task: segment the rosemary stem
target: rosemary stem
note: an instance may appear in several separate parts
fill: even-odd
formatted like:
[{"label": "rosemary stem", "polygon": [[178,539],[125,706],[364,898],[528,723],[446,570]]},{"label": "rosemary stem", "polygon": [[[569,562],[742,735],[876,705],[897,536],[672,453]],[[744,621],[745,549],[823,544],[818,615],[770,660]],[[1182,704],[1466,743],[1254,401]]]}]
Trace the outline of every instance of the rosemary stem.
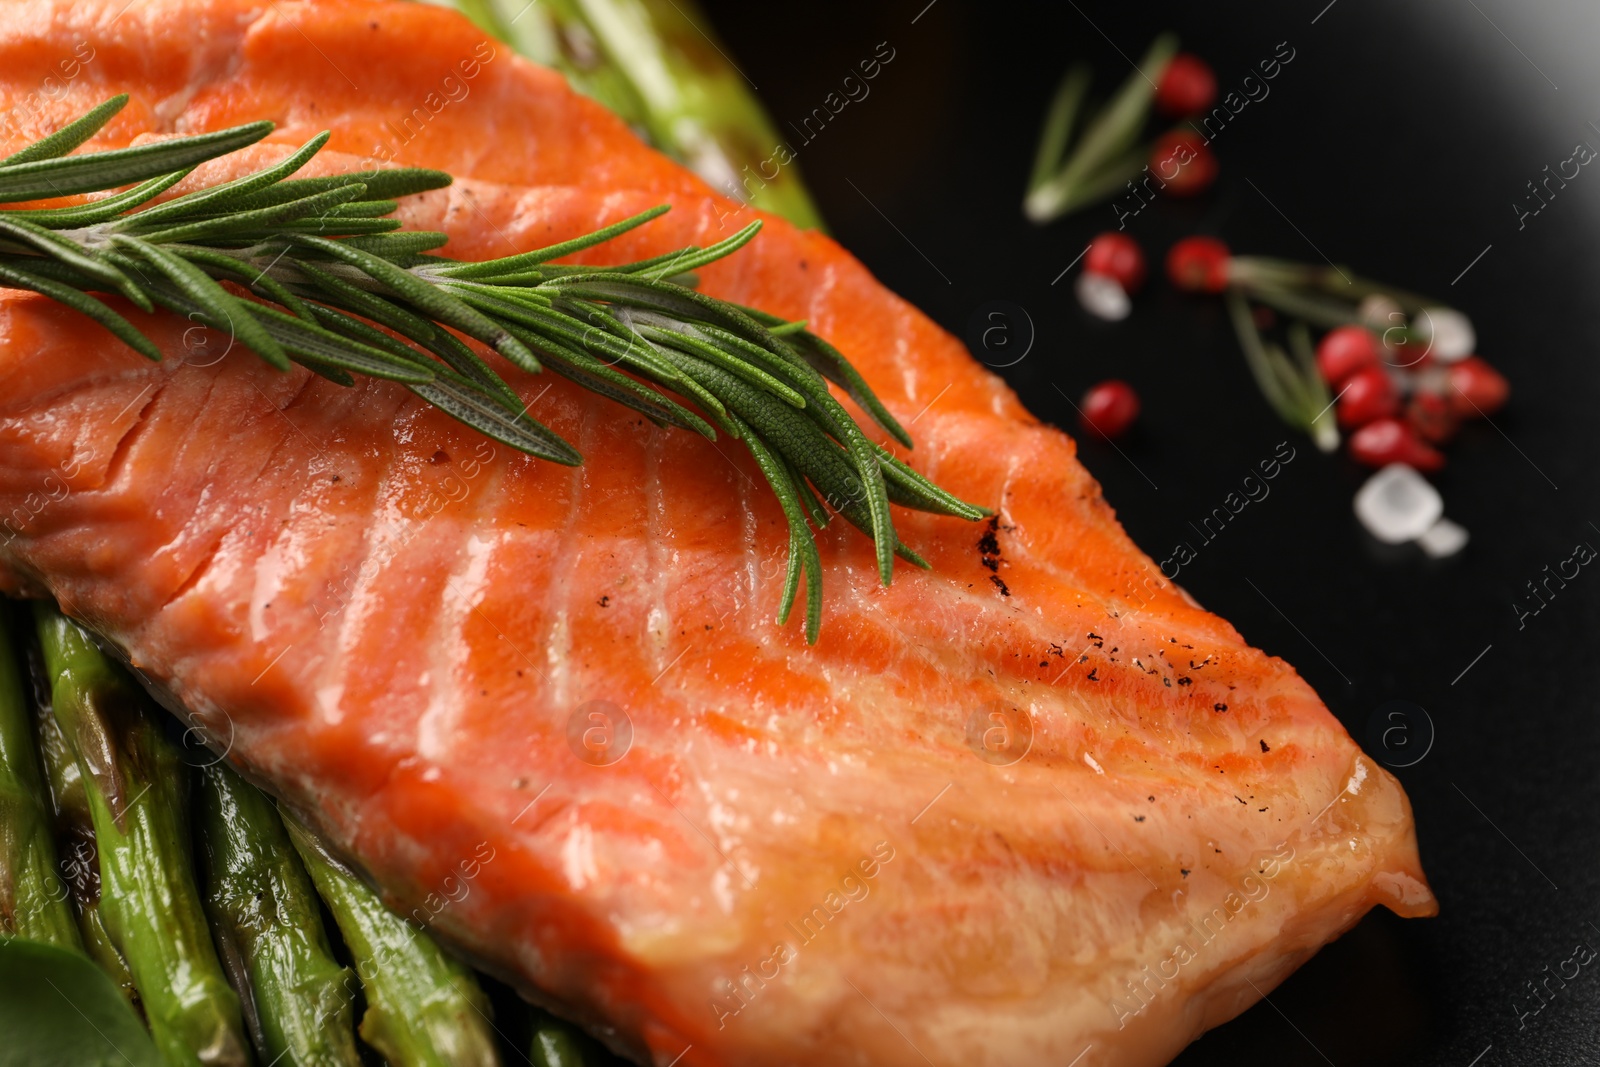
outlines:
[{"label": "rosemary stem", "polygon": [[[758,238],[759,220],[716,242],[602,268],[552,263],[647,224],[667,209],[660,206],[548,247],[472,264],[439,255],[447,234],[404,229],[391,215],[400,197],[449,185],[449,174],[414,168],[373,170],[314,178],[292,178],[329,140],[324,133],[263,169],[150,206],[153,200],[200,163],[226,155],[267,135],[269,122],[116,150],[68,155],[127,101],[112,101],[0,165],[0,284],[30,289],[88,316],[136,351],[159,361],[162,348],[94,293],[117,291],[145,310],[166,309],[220,330],[281,372],[295,363],[345,387],[361,375],[395,381],[467,426],[533,457],[575,466],[584,459],[570,444],[531,416],[521,394],[466,343],[476,340],[526,373],[539,373],[547,362],[584,389],[653,420],[709,436],[716,428],[752,446],[789,464],[768,485],[787,493],[789,467],[805,472],[794,488],[803,501],[820,494],[874,542],[881,579],[891,581],[894,557],[921,560],[897,537],[890,504],[968,518],[980,512],[897,470],[892,496],[864,431],[830,391],[835,385],[883,430],[908,449],[912,439],[838,350],[801,325],[702,294],[693,288],[695,273]],[[1095,119],[1059,181],[1068,196],[1102,195],[1131,167],[1129,117],[1148,103],[1148,85],[1140,75]],[[3,207],[55,191],[110,190],[131,187],[89,204],[38,208]],[[1174,42],[1161,37],[1144,61],[1153,74],[1164,66]],[[786,509],[793,546],[804,546],[805,510]]]}]

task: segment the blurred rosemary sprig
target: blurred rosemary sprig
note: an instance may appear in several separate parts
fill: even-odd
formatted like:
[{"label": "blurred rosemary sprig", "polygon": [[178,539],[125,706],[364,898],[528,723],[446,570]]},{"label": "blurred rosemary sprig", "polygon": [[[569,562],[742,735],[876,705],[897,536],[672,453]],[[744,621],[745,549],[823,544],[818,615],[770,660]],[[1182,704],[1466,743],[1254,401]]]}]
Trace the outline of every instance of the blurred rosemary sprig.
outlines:
[{"label": "blurred rosemary sprig", "polygon": [[[1025,216],[1041,225],[1119,192],[1145,168],[1152,148],[1140,140],[1156,93],[1156,82],[1178,51],[1178,38],[1170,33],[1159,34],[1138,65],[1100,111],[1083,116],[1092,78],[1091,68],[1081,63],[1070,68],[1060,83],[1045,116],[1023,206]],[[1074,142],[1073,135],[1081,125],[1083,134]]]},{"label": "blurred rosemary sprig", "polygon": [[1280,345],[1263,338],[1246,295],[1246,290],[1234,284],[1226,289],[1224,298],[1248,367],[1264,397],[1285,423],[1306,433],[1322,452],[1337,450],[1340,439],[1334,415],[1334,399],[1317,367],[1310,331],[1304,321],[1294,320],[1288,328],[1289,355]]},{"label": "blurred rosemary sprig", "polygon": [[395,198],[450,184],[448,173],[414,168],[368,171],[311,179],[291,179],[328,141],[325,132],[269,168],[146,208],[199,164],[255,143],[272,131],[267,121],[125,149],[71,155],[127,102],[121,95],[0,163],[0,205],[133,187],[84,204],[0,210],[0,284],[34,291],[90,316],[140,353],[159,361],[160,348],[94,292],[119,294],[144,311],[164,307],[219,330],[281,371],[296,363],[344,386],[357,374],[394,380],[468,426],[530,455],[574,466],[583,459],[571,445],[528,415],[522,399],[457,334],[479,341],[528,373],[547,368],[658,423],[716,438],[719,430],[745,442],[785,511],[790,530],[789,565],[778,619],[786,621],[805,577],[807,639],[816,640],[821,618],[820,559],[812,532],[836,512],[875,541],[880,578],[888,585],[895,555],[921,566],[927,563],[898,540],[889,504],[976,520],[987,513],[938,488],[870,439],[828,388],[833,383],[907,448],[912,440],[837,349],[799,324],[703,295],[688,286],[694,271],[743,247],[761,228],[757,221],[724,241],[615,267],[561,266],[549,262],[609,240],[662,214],[664,206],[559,245],[485,262],[462,262],[431,254],[448,240],[443,233],[401,230]]}]

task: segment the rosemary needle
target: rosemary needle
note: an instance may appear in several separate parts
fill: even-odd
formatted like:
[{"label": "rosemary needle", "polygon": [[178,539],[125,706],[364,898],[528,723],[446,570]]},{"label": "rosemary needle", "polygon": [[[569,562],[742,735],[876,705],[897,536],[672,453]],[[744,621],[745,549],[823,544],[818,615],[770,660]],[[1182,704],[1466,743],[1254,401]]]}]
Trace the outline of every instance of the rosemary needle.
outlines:
[{"label": "rosemary needle", "polygon": [[551,264],[647,223],[667,210],[664,205],[569,241],[491,261],[462,262],[437,255],[446,234],[405,230],[390,216],[399,198],[451,184],[448,173],[416,168],[365,171],[310,179],[292,177],[328,143],[324,132],[269,168],[149,206],[200,164],[255,143],[272,131],[268,121],[122,149],[72,155],[126,104],[126,95],[110,99],[56,132],[0,162],[0,206],[95,192],[109,195],[84,204],[0,208],[0,283],[41,294],[90,317],[138,352],[158,361],[161,350],[97,293],[117,293],[147,311],[159,306],[219,328],[278,370],[297,363],[341,385],[361,375],[394,380],[460,422],[529,455],[573,466],[584,460],[572,446],[530,416],[518,394],[456,334],[475,339],[530,374],[546,368],[655,422],[715,439],[718,429],[744,441],[788,518],[791,546],[778,619],[787,621],[804,579],[806,640],[816,641],[822,620],[820,558],[812,529],[829,521],[829,507],[874,540],[881,581],[890,583],[894,556],[925,566],[894,532],[890,504],[973,520],[989,514],[935,486],[872,441],[829,390],[834,384],[891,437],[910,448],[911,439],[840,352],[800,324],[710,297],[680,283],[756,238],[759,221],[714,244],[608,267]]}]

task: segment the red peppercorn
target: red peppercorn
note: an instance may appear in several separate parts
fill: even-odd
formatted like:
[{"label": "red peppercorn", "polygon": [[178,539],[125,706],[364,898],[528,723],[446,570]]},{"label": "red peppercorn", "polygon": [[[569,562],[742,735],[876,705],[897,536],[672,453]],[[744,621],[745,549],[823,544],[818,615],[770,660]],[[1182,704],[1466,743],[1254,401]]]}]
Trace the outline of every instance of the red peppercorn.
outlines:
[{"label": "red peppercorn", "polygon": [[1484,417],[1493,413],[1505,404],[1509,396],[1510,387],[1506,379],[1487,362],[1476,356],[1470,356],[1447,366],[1449,388],[1446,399],[1454,411],[1463,418]]},{"label": "red peppercorn", "polygon": [[1205,61],[1190,53],[1179,53],[1170,61],[1159,79],[1155,95],[1156,108],[1164,115],[1174,118],[1183,118],[1205,111],[1216,98],[1217,82],[1213,71]]},{"label": "red peppercorn", "polygon": [[1337,402],[1337,415],[1340,426],[1347,429],[1358,427],[1376,420],[1392,416],[1399,410],[1399,396],[1393,382],[1381,367],[1371,366],[1357,372],[1346,381]]},{"label": "red peppercorn", "polygon": [[1129,236],[1113,231],[1101,233],[1092,240],[1085,257],[1084,271],[1107,276],[1117,281],[1125,292],[1131,295],[1142,286],[1147,274],[1145,259],[1139,245]]},{"label": "red peppercorn", "polygon": [[1405,422],[1413,428],[1422,439],[1434,444],[1443,444],[1454,436],[1459,426],[1460,418],[1443,396],[1429,390],[1419,390],[1412,395],[1405,405]]},{"label": "red peppercorn", "polygon": [[1109,439],[1117,438],[1126,433],[1138,416],[1140,404],[1137,394],[1125,381],[1109,380],[1092,387],[1083,396],[1080,408],[1080,421],[1085,430],[1095,432]]},{"label": "red peppercorn", "polygon": [[1180,128],[1169,131],[1158,138],[1152,150],[1150,168],[1171,196],[1184,197],[1195,195],[1207,188],[1215,181],[1219,170],[1218,161],[1203,136],[1191,129]]},{"label": "red peppercorn", "polygon": [[1182,239],[1173,245],[1167,256],[1166,267],[1170,280],[1181,290],[1206,293],[1221,293],[1227,286],[1230,255],[1228,247],[1221,241],[1210,237],[1196,236]]},{"label": "red peppercorn", "polygon": [[1403,370],[1420,372],[1436,364],[1431,350],[1432,346],[1430,342],[1401,337],[1389,342],[1387,346],[1389,350],[1383,360],[1390,366]]},{"label": "red peppercorn", "polygon": [[1384,418],[1368,423],[1349,437],[1349,447],[1352,458],[1369,467],[1382,467],[1392,463],[1404,463],[1420,471],[1431,472],[1441,469],[1444,464],[1444,456],[1421,439],[1411,427],[1394,418]]},{"label": "red peppercorn", "polygon": [[1358,325],[1346,325],[1334,329],[1323,337],[1317,348],[1316,357],[1319,370],[1326,383],[1337,387],[1358,371],[1378,364],[1380,357],[1378,340],[1370,330]]}]

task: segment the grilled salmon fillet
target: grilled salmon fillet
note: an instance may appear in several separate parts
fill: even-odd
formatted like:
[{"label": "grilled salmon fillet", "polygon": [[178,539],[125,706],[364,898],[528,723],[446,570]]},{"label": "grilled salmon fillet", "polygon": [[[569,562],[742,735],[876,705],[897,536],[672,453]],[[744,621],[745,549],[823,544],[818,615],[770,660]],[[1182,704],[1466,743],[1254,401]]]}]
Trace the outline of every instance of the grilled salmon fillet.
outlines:
[{"label": "grilled salmon fillet", "polygon": [[[1409,916],[1432,914],[1406,796],[1357,746],[1298,675],[1196,604],[1128,540],[1066,435],[1033,419],[1003,383],[829,239],[770,218],[755,243],[702,273],[706,292],[807,322],[852,360],[919,441],[907,461],[960,496],[996,509],[990,525],[896,511],[902,537],[933,564],[880,586],[869,540],[836,522],[820,535],[828,600],[820,643],[774,621],[788,542],[783,514],[740,445],[657,427],[560,379],[499,367],[540,418],[589,457],[574,470],[512,454],[383,382],[344,389],[304,372],[279,373],[191,321],[127,311],[171,356],[152,365],[73,312],[28,294],[0,290],[0,586],[52,597],[120,650],[243,771],[313,822],[417,923],[639,1061],[657,1064],[1163,1064],[1195,1036],[1245,1009],[1377,903]],[[70,0],[0,8],[0,97],[8,152],[118,91],[134,98],[90,148],[271,118],[278,133],[202,175],[222,180],[331,128],[323,171],[392,162],[446,168],[459,180],[402,208],[408,225],[447,231],[457,258],[501,256],[574,236],[663,202],[672,212],[585,258],[615,262],[720,239],[756,216],[641,144],[619,120],[447,12],[418,3]]]}]

